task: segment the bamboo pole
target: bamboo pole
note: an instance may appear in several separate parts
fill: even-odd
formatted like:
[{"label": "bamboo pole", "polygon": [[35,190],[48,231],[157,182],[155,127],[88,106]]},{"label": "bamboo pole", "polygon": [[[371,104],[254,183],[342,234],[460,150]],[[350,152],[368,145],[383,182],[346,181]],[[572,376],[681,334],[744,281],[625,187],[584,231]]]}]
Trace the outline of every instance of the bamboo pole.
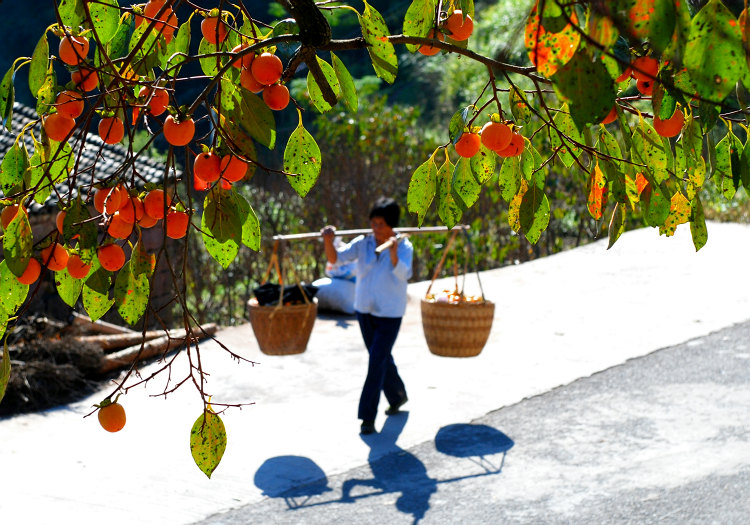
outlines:
[{"label": "bamboo pole", "polygon": [[[397,234],[434,233],[445,232],[457,230],[467,230],[471,227],[467,225],[457,225],[450,229],[444,226],[440,226],[415,228],[394,228],[394,232]],[[273,236],[273,240],[295,240],[312,239],[322,237],[321,232],[310,232],[297,234],[277,235]],[[373,232],[368,228],[365,229],[334,230],[334,236],[342,236],[363,235]]]}]

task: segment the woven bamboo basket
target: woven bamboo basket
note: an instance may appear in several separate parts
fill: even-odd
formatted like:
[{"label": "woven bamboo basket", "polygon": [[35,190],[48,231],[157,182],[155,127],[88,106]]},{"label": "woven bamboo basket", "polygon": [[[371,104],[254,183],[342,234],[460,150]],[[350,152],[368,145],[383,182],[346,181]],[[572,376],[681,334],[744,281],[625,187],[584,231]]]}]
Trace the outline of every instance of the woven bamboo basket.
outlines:
[{"label": "woven bamboo basket", "polygon": [[421,310],[423,330],[428,347],[432,354],[447,357],[473,357],[479,355],[486,343],[489,337],[493,321],[495,305],[489,301],[480,302],[442,303],[421,299]]},{"label": "woven bamboo basket", "polygon": [[249,316],[252,328],[262,352],[267,355],[291,355],[305,352],[317,315],[317,298],[305,304],[281,306],[259,306],[256,299],[251,299],[248,304]]}]

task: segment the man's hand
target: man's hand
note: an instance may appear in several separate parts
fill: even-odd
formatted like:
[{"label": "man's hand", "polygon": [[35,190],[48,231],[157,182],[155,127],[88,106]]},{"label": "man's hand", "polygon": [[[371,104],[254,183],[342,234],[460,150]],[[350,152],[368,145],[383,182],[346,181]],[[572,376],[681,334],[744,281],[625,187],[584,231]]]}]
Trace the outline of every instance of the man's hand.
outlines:
[{"label": "man's hand", "polygon": [[336,263],[338,258],[336,250],[334,246],[333,241],[335,237],[335,233],[336,229],[335,226],[328,225],[321,229],[321,234],[323,238],[324,242],[324,248],[326,256],[328,262],[332,264]]}]

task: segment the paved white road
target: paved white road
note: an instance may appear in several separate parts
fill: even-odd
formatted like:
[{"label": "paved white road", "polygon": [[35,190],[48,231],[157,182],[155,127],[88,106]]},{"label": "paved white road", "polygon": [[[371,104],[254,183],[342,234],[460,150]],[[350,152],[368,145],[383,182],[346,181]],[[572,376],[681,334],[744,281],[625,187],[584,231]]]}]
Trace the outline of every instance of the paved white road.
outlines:
[{"label": "paved white road", "polygon": [[[151,396],[164,390],[161,379],[120,399],[128,413],[128,424],[118,435],[105,433],[94,419],[81,417],[107,394],[105,390],[83,401],[46,412],[0,420],[0,522],[18,524],[76,523],[185,524],[265,497],[253,478],[264,461],[281,456],[310,457],[329,477],[367,462],[370,450],[358,434],[356,407],[367,359],[355,321],[350,318],[318,318],[306,354],[271,358],[259,352],[249,324],[221,330],[218,338],[235,352],[259,363],[255,366],[233,362],[215,343],[201,345],[204,368],[212,374],[207,388],[218,402],[250,402],[255,404],[223,414],[230,441],[222,462],[210,480],[193,464],[188,445],[190,427],[201,412],[201,400],[189,384],[165,399]],[[606,240],[537,261],[483,273],[481,277],[487,296],[497,303],[492,335],[481,356],[467,359],[439,358],[428,353],[421,328],[419,301],[428,283],[410,285],[411,301],[394,354],[410,396],[408,423],[399,436],[398,446],[404,449],[432,439],[443,425],[475,419],[491,411],[663,347],[678,343],[750,318],[750,271],[750,226],[709,223],[709,244],[695,254],[688,227],[680,227],[675,238],[659,237],[657,230],[647,229],[627,233],[607,252]],[[182,355],[172,373],[175,379],[185,373],[188,362]],[[144,376],[155,370],[155,363],[141,370]]]}]

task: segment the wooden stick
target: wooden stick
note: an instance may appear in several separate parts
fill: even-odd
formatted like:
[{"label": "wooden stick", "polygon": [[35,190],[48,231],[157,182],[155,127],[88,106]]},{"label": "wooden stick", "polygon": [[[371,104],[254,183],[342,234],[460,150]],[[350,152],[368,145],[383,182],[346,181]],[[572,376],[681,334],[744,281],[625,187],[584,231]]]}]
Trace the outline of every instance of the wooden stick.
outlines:
[{"label": "wooden stick", "polygon": [[90,330],[101,333],[112,334],[139,334],[139,332],[110,323],[99,320],[94,322],[87,316],[74,312],[73,313],[74,318],[73,323],[76,325],[82,326]]},{"label": "wooden stick", "polygon": [[117,349],[133,345],[138,344],[142,341],[149,341],[155,339],[164,335],[164,330],[151,330],[144,334],[140,332],[133,333],[109,334],[103,334],[87,336],[79,336],[75,337],[76,341],[84,343],[92,343],[99,346],[104,350],[108,350]]},{"label": "wooden stick", "polygon": [[[184,329],[170,331],[161,337],[146,342],[142,345],[138,344],[110,354],[106,355],[102,360],[99,370],[102,374],[110,372],[116,369],[130,366],[133,362],[142,360],[160,355],[172,349],[184,345],[187,339],[186,333]],[[200,338],[203,334],[212,335],[217,331],[217,326],[213,323],[208,323],[200,329],[195,329],[194,333]]]},{"label": "wooden stick", "polygon": [[393,238],[386,241],[380,245],[376,247],[375,252],[379,254],[386,250],[390,248],[392,244],[396,243],[400,243],[403,239],[408,237],[410,235],[407,233],[399,233]]},{"label": "wooden stick", "polygon": [[[415,228],[395,228],[394,233],[431,233],[470,229],[469,225],[455,225],[452,229],[442,226]],[[277,235],[273,236],[273,240],[292,240],[311,239],[318,238],[323,235],[319,232],[304,233],[283,235]],[[352,229],[348,230],[335,230],[334,235],[341,236],[364,235],[372,232],[372,229]]]}]

